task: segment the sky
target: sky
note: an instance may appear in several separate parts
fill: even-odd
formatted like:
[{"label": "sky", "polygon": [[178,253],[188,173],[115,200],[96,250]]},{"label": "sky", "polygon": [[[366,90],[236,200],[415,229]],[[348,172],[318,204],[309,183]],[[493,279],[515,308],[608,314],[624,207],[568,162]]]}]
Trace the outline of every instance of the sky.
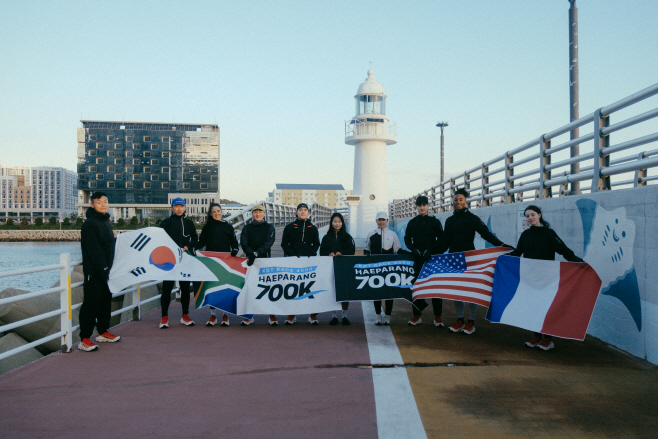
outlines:
[{"label": "sky", "polygon": [[[569,122],[568,0],[522,0],[511,2],[485,0],[396,2],[390,1],[161,1],[57,1],[4,2],[0,11],[0,164],[15,166],[58,166],[76,170],[77,129],[81,119],[189,123],[217,123],[220,128],[220,197],[247,203],[263,200],[277,183],[340,184],[352,190],[354,147],[345,144],[345,121],[354,116],[354,96],[371,66],[387,94],[387,114],[397,125],[398,143],[387,147],[389,198],[407,198],[440,182],[440,132],[435,123],[445,120],[445,165],[447,177],[463,172]],[[658,82],[658,4],[655,0],[581,1],[577,3],[579,15],[580,113],[581,117]]]}]

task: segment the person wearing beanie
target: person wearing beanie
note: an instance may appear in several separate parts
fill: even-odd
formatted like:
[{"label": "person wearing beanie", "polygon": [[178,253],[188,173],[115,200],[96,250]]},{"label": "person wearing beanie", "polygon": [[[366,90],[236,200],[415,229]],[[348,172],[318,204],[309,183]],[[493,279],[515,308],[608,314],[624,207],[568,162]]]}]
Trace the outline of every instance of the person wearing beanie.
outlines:
[{"label": "person wearing beanie", "polygon": [[[377,213],[376,218],[377,228],[369,233],[366,238],[366,243],[364,247],[364,254],[369,257],[372,254],[397,254],[401,247],[396,233],[387,228],[388,220],[388,214],[383,211]],[[375,325],[390,325],[390,321],[393,305],[393,299],[385,300],[385,313],[383,321],[381,315],[381,300],[373,301],[376,314]]]},{"label": "person wearing beanie", "polygon": [[[251,210],[252,216],[252,221],[245,225],[241,232],[240,241],[240,245],[248,258],[247,265],[252,266],[256,258],[269,258],[271,255],[271,248],[275,240],[275,230],[274,226],[265,220],[265,210],[263,205],[259,204],[253,206]],[[269,315],[269,326],[277,326],[278,324],[275,315]],[[247,326],[253,323],[253,318],[248,318],[244,317],[240,325]]]},{"label": "person wearing beanie", "polygon": [[[214,202],[209,205],[206,222],[201,232],[200,237],[195,249],[200,250],[205,247],[205,251],[218,252],[229,252],[234,257],[238,255],[239,247],[233,227],[223,219],[221,206]],[[205,326],[215,326],[218,322],[215,313],[216,308],[210,305],[210,317]],[[222,317],[221,326],[229,326],[229,318],[225,311]],[[200,287],[202,282],[193,282],[196,292]]]},{"label": "person wearing beanie", "polygon": [[[440,221],[432,215],[428,215],[429,207],[429,199],[425,196],[419,196],[416,200],[416,204],[418,215],[409,221],[407,225],[404,240],[405,244],[415,259],[414,268],[417,277],[425,262],[429,261],[432,255],[436,254],[439,241],[443,234],[443,228]],[[418,299],[412,303],[413,317],[408,321],[408,325],[414,326],[421,323],[422,310],[428,306],[424,299]],[[432,302],[434,314],[434,325],[437,327],[444,327],[441,317],[442,311],[442,299],[436,298],[432,298]]]},{"label": "person wearing beanie", "polygon": [[[308,219],[310,212],[307,203],[300,203],[297,207],[297,219],[284,228],[281,245],[284,251],[284,257],[307,257],[316,256],[320,245],[318,228]],[[318,326],[317,313],[310,315],[308,320],[310,324]],[[296,315],[289,315],[285,322],[286,325],[293,325],[296,321]]]},{"label": "person wearing beanie", "polygon": [[[186,203],[184,199],[177,197],[172,200],[171,207],[172,213],[170,217],[162,221],[160,227],[164,229],[170,237],[182,250],[187,251],[193,254],[198,238],[197,232],[193,221],[185,217]],[[169,328],[168,311],[171,300],[171,293],[175,282],[170,280],[164,280],[162,284],[161,303],[161,310],[162,314],[161,321],[159,325],[161,329]],[[193,326],[194,322],[189,316],[190,294],[190,281],[180,281],[179,286],[181,294],[181,303],[183,312],[180,323],[186,326]]]}]

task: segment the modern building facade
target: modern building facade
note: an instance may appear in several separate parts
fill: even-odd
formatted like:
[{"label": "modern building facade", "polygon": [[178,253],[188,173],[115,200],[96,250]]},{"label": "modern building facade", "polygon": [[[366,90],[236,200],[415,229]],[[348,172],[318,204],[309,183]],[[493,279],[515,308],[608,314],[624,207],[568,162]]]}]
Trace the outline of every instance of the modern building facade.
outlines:
[{"label": "modern building facade", "polygon": [[11,175],[0,176],[0,219],[24,217],[53,217],[64,218],[76,212],[76,204],[78,196],[77,185],[77,174],[64,168],[54,167],[35,167],[31,168],[17,167],[11,168],[5,167],[4,169],[18,169],[22,171]]},{"label": "modern building facade", "polygon": [[295,206],[303,202],[308,204],[316,202],[332,209],[336,209],[347,208],[345,198],[353,192],[345,190],[343,186],[339,184],[276,184],[275,190],[269,194],[269,201],[280,204]]},{"label": "modern building facade", "polygon": [[141,206],[160,205],[156,207],[167,206],[170,193],[183,193],[188,194],[213,192],[219,200],[219,126],[212,124],[180,124],[81,120],[83,127],[78,129],[78,188],[81,194],[79,208],[87,207],[91,193],[99,190],[107,193],[110,205]]}]

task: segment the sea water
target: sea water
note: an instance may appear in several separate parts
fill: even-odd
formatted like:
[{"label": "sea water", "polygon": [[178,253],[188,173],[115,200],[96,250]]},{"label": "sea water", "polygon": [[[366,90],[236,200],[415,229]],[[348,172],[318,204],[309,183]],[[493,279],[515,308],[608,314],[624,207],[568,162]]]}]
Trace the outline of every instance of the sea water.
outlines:
[{"label": "sea water", "polygon": [[[60,253],[71,253],[71,262],[78,261],[81,257],[81,251],[80,242],[0,242],[0,273],[50,265],[60,264]],[[60,270],[51,270],[23,275],[0,278],[0,291],[9,288],[14,288],[32,291],[37,291],[49,288],[59,280]]]}]

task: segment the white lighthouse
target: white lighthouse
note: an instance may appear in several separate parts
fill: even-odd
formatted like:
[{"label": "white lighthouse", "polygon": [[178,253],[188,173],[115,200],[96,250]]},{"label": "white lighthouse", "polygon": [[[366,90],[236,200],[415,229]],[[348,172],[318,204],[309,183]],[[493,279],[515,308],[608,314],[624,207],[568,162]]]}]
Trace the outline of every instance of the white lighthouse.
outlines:
[{"label": "white lighthouse", "polygon": [[359,87],[355,96],[356,106],[356,115],[345,124],[345,144],[355,145],[353,191],[353,196],[348,197],[349,213],[349,232],[354,237],[358,247],[363,247],[367,233],[376,227],[375,219],[377,212],[388,211],[387,156],[387,146],[397,143],[396,125],[386,115],[386,96],[383,86],[375,79],[373,70],[368,70],[368,77]]}]

